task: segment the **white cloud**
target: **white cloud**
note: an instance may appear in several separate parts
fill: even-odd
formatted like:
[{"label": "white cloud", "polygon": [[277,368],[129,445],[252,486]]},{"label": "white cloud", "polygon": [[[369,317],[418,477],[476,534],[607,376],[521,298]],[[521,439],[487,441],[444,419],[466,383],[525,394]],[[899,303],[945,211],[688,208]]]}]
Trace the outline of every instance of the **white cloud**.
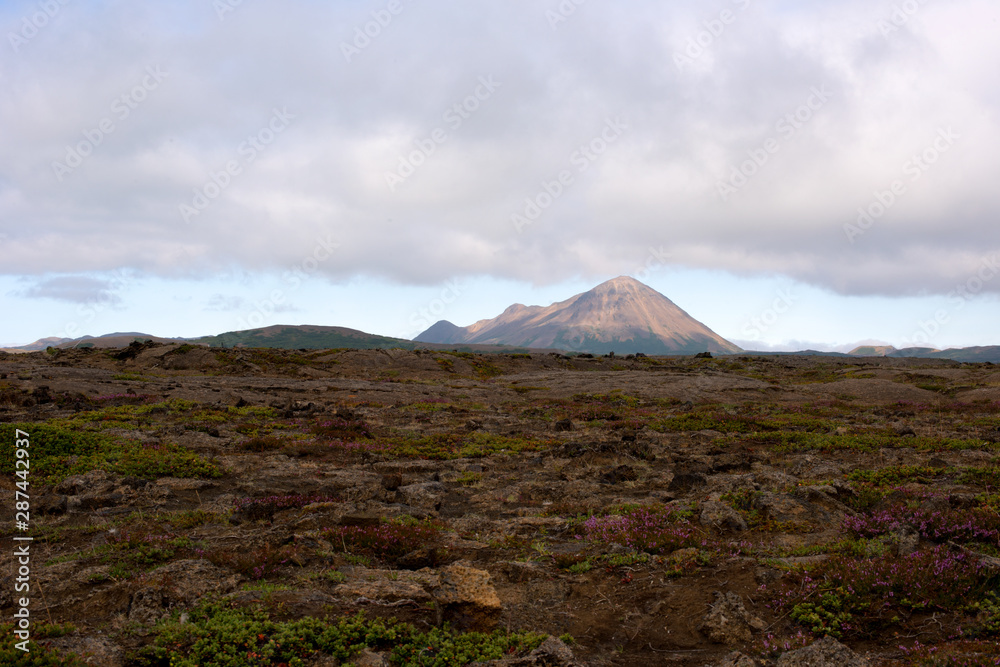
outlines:
[{"label": "white cloud", "polygon": [[[270,5],[243,3],[220,22],[210,4],[67,6],[22,49],[0,51],[0,125],[0,236],[5,252],[20,259],[1,270],[18,276],[132,269],[167,277],[220,275],[233,269],[283,271],[310,253],[319,234],[334,234],[343,247],[318,270],[339,281],[361,274],[421,285],[463,275],[485,275],[542,284],[629,272],[650,246],[663,246],[677,265],[749,275],[778,274],[844,294],[946,294],[975,271],[983,257],[1000,250],[995,231],[1000,140],[995,3],[971,0],[924,6],[899,29],[883,36],[878,25],[892,7],[850,0],[821,3],[694,3],[588,3],[553,30],[544,12],[556,3],[471,3],[410,4],[348,64],[339,49],[376,5],[356,3]],[[626,115],[630,127],[522,235],[514,232],[509,217],[567,165],[573,152],[596,137],[607,117]],[[447,127],[446,112],[472,92],[483,75],[503,83],[392,193],[383,177],[436,128]],[[907,192],[852,245],[843,232],[863,208],[897,179],[906,179]],[[673,56],[726,7],[737,15],[691,68],[677,69]],[[232,160],[242,161],[241,173],[188,225],[177,210]],[[107,117],[115,127],[61,183],[51,167]],[[725,202],[717,185],[771,139],[779,149]],[[905,163],[928,147],[943,126],[961,135],[917,180],[908,180]],[[266,128],[274,109],[285,107],[296,117],[249,161],[240,146]],[[112,104],[142,84],[150,66],[169,74],[122,119]],[[824,85],[832,94],[793,132],[778,124]],[[0,10],[0,25],[15,26],[34,5],[18,1]],[[991,281],[982,291],[1000,292],[1000,281]]]}]

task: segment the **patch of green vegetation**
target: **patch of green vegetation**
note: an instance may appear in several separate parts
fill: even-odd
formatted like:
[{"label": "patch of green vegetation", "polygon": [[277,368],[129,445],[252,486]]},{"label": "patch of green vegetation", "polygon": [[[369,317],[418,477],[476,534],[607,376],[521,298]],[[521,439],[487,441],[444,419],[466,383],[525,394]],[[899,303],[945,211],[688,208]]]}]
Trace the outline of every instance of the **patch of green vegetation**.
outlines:
[{"label": "patch of green vegetation", "polygon": [[180,511],[159,516],[158,520],[167,524],[174,528],[184,530],[193,528],[198,526],[217,522],[221,520],[221,516],[216,513],[197,509]]},{"label": "patch of green vegetation", "polygon": [[518,453],[543,451],[559,445],[557,441],[540,440],[530,436],[506,436],[482,432],[464,433],[416,434],[409,432],[404,432],[395,437],[388,438],[383,442],[389,449],[389,455],[393,458],[410,458],[444,460],[459,458],[477,458],[503,453],[514,454]]},{"label": "patch of green vegetation", "polygon": [[886,486],[899,486],[910,483],[930,484],[952,471],[950,469],[911,465],[902,466],[892,466],[874,470],[862,469],[848,474],[846,478],[851,481],[868,483],[877,487]]},{"label": "patch of green vegetation", "polygon": [[968,612],[976,615],[976,626],[967,632],[971,637],[995,637],[1000,636],[1000,595],[995,591],[990,591],[982,600],[969,606]]},{"label": "patch of green vegetation", "polygon": [[66,560],[80,559],[95,556],[102,563],[110,566],[108,577],[118,580],[127,580],[171,560],[180,553],[193,553],[196,546],[189,538],[172,535],[156,535],[145,530],[124,528],[118,530],[108,538],[107,543],[96,548],[92,551],[78,552]]},{"label": "patch of green vegetation", "polygon": [[853,615],[844,610],[843,596],[849,595],[842,587],[836,591],[824,593],[818,602],[803,602],[795,605],[790,613],[791,619],[809,628],[811,632],[817,635],[829,635],[835,637],[842,637],[841,629],[844,624],[849,624],[853,619]]},{"label": "patch of green vegetation", "polygon": [[826,451],[847,450],[872,453],[884,448],[899,448],[908,447],[923,451],[996,450],[998,445],[976,438],[954,438],[921,436],[904,438],[891,434],[872,434],[840,435],[824,433],[777,432],[775,433],[754,433],[729,439],[729,444],[741,446],[759,446],[766,447],[777,453],[788,453],[810,451]]},{"label": "patch of green vegetation", "polygon": [[531,633],[456,633],[446,626],[423,632],[411,625],[382,619],[367,619],[363,615],[327,621],[312,617],[281,622],[273,620],[261,607],[234,609],[222,602],[208,602],[190,612],[187,622],[182,623],[177,614],[155,626],[153,645],[142,650],[134,657],[137,667],[157,667],[168,664],[172,667],[241,667],[249,664],[301,666],[324,654],[345,663],[365,648],[392,653],[390,659],[393,664],[423,666],[461,665],[526,653],[540,645],[546,635]]},{"label": "patch of green vegetation", "polygon": [[[135,441],[122,439],[98,432],[70,428],[52,422],[43,424],[0,424],[0,446],[13,448],[15,428],[29,433],[31,445],[30,472],[32,479],[53,485],[69,476],[95,470],[102,470],[120,475],[130,475],[149,479],[167,476],[187,478],[194,477],[219,477],[223,474],[217,465],[178,445],[162,445],[148,446]],[[12,452],[0,458],[0,473],[9,475],[15,472],[15,458]]]},{"label": "patch of green vegetation", "polygon": [[455,480],[463,486],[468,487],[474,486],[482,480],[482,474],[474,472],[464,472]]},{"label": "patch of green vegetation", "polygon": [[761,511],[756,502],[763,496],[763,492],[748,488],[744,488],[721,494],[720,500],[735,509],[744,519],[750,529],[774,529],[765,512]]},{"label": "patch of green vegetation", "polygon": [[[457,351],[442,351],[441,354],[447,355],[462,359],[469,363],[476,372],[480,379],[485,380],[503,375],[504,371],[500,366],[486,358],[485,355],[476,353]],[[439,364],[449,372],[453,371],[453,363],[443,364],[441,358],[437,358]]]},{"label": "patch of green vegetation", "polygon": [[37,642],[41,640],[65,636],[75,631],[75,627],[69,624],[51,624],[42,622],[33,624],[31,630],[31,639],[26,643],[27,653],[15,646],[20,640],[13,635],[15,627],[12,623],[0,623],[0,634],[4,639],[0,645],[0,665],[23,667],[87,667],[87,664],[78,658],[75,653],[64,654]]},{"label": "patch of green vegetation", "polygon": [[455,406],[449,403],[420,402],[407,405],[400,408],[400,412],[433,412],[450,411],[455,409]]},{"label": "patch of green vegetation", "polygon": [[103,429],[115,428],[126,429],[148,427],[153,425],[153,416],[184,417],[197,406],[195,402],[178,399],[171,399],[163,402],[125,405],[112,405],[93,410],[82,411],[66,419],[54,420],[50,423],[61,425],[71,428],[90,428],[97,426]]},{"label": "patch of green vegetation", "polygon": [[153,378],[137,373],[119,373],[112,376],[112,379],[118,381],[128,381],[147,382],[153,380]]}]

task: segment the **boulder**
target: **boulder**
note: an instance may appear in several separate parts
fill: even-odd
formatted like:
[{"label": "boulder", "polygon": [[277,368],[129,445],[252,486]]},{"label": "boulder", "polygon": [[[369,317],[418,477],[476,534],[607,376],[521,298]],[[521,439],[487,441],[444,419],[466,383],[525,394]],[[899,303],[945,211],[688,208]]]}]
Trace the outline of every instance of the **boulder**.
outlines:
[{"label": "boulder", "polygon": [[439,482],[425,482],[398,487],[397,492],[400,502],[409,506],[436,511],[440,509],[447,492],[445,486]]},{"label": "boulder", "polygon": [[475,631],[490,632],[496,628],[502,609],[500,600],[491,582],[490,574],[485,571],[462,565],[455,564],[442,569],[440,573],[441,580],[440,585],[434,592],[434,597],[439,609],[440,620],[449,622],[459,631]]},{"label": "boulder", "polygon": [[240,582],[240,576],[203,559],[187,559],[172,562],[154,570],[150,574],[154,580],[162,581],[166,587],[165,593],[171,602],[177,601],[188,606],[209,593],[225,594],[234,590]]},{"label": "boulder", "polygon": [[539,647],[526,656],[517,658],[507,658],[485,662],[472,663],[469,667],[581,667],[582,663],[577,662],[570,648],[558,638],[549,636]]},{"label": "boulder", "polygon": [[746,522],[742,516],[733,508],[727,504],[720,501],[707,501],[701,505],[702,509],[699,521],[702,525],[708,527],[713,527],[720,530],[741,531],[745,531],[748,527]]},{"label": "boulder", "polygon": [[128,619],[144,626],[152,626],[166,614],[162,589],[147,587],[136,591],[131,598],[127,613]]},{"label": "boulder", "polygon": [[807,647],[783,654],[776,663],[776,667],[870,667],[870,661],[860,656],[849,648],[830,636],[827,636]]},{"label": "boulder", "polygon": [[759,663],[754,659],[747,655],[738,651],[734,651],[728,655],[719,662],[707,667],[759,667]]},{"label": "boulder", "polygon": [[748,611],[739,595],[731,592],[717,594],[717,598],[698,629],[713,642],[729,645],[751,641],[754,632],[763,630],[766,626],[763,620]]}]

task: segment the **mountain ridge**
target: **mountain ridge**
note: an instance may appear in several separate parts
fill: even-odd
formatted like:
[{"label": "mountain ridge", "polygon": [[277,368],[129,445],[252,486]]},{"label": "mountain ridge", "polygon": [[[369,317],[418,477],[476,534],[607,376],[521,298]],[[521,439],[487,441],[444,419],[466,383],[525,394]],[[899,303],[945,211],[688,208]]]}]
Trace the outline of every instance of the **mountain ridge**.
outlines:
[{"label": "mountain ridge", "polygon": [[445,320],[439,321],[413,339],[418,342],[444,344],[499,344],[562,349],[575,352],[600,353],[690,354],[705,352],[728,354],[741,352],[741,348],[723,338],[695,319],[665,296],[633,278],[621,276],[549,306],[526,306],[515,302],[495,318],[481,320],[466,327],[459,327]]}]

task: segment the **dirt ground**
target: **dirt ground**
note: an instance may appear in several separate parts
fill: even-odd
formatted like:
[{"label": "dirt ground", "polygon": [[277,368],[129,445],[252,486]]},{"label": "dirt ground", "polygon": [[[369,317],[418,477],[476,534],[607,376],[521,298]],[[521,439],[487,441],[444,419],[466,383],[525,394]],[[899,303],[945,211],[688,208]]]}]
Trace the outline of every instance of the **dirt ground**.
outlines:
[{"label": "dirt ground", "polygon": [[[941,528],[940,516],[996,514],[995,459],[1000,434],[1000,368],[935,360],[731,356],[716,359],[539,355],[475,355],[434,351],[343,351],[213,350],[190,346],[147,344],[120,350],[64,350],[0,356],[0,424],[33,432],[31,486],[32,614],[36,622],[73,627],[41,642],[59,654],[74,652],[92,665],[137,665],[162,624],[215,595],[242,605],[263,605],[276,619],[337,618],[358,612],[429,628],[448,622],[457,631],[530,631],[561,638],[580,665],[766,665],[828,633],[874,665],[932,664],[925,646],[969,660],[953,664],[994,664],[993,617],[984,602],[995,581],[1000,534],[986,518],[976,530]],[[920,604],[911,599],[876,612],[870,599],[892,586],[845,593],[839,575],[860,563],[917,563],[916,556],[946,552],[975,564],[962,605],[941,594]],[[345,534],[382,525],[408,526],[406,553],[348,544]],[[3,537],[14,537],[14,442],[3,442]],[[16,610],[15,559],[6,547],[0,572],[0,611],[9,620]],[[919,518],[859,530],[844,522],[898,509]],[[807,618],[801,612],[831,591],[844,598]],[[829,582],[811,596],[804,577]],[[917,519],[936,511],[936,534]],[[306,665],[336,664],[316,655]]]}]

